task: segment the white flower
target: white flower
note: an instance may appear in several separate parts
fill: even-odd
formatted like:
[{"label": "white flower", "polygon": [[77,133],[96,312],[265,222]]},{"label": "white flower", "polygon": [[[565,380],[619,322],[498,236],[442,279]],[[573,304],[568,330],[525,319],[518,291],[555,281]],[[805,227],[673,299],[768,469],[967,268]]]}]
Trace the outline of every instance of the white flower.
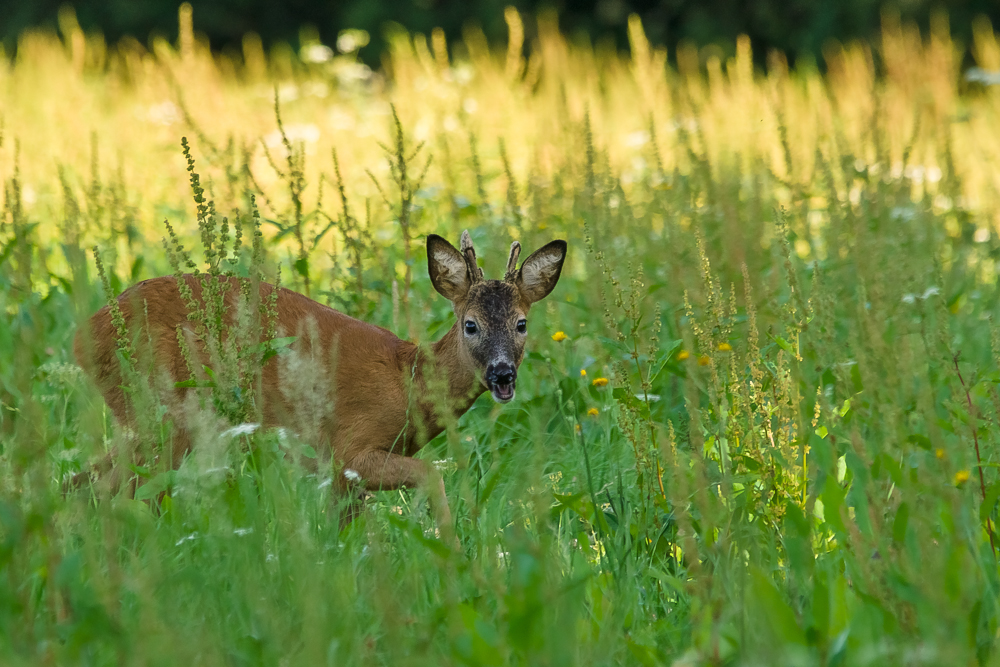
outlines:
[{"label": "white flower", "polygon": [[937,286],[930,286],[921,294],[906,293],[901,299],[903,303],[910,304],[914,304],[917,299],[926,300],[932,296],[940,295],[941,291]]},{"label": "white flower", "polygon": [[632,148],[638,148],[644,146],[649,140],[650,137],[647,131],[638,131],[629,134],[626,138],[625,144]]},{"label": "white flower", "polygon": [[438,460],[433,461],[433,465],[438,471],[443,472],[450,472],[456,470],[457,466],[454,460],[450,458]]},{"label": "white flower", "polygon": [[346,63],[337,67],[335,72],[339,83],[344,86],[348,86],[369,80],[372,76],[372,71],[370,67],[362,63]]},{"label": "white flower", "polygon": [[302,89],[303,93],[307,95],[323,98],[327,97],[329,94],[329,86],[323,82],[312,82],[303,84]]},{"label": "white flower", "polygon": [[260,427],[260,423],[243,423],[228,429],[221,434],[221,437],[225,438],[251,434],[255,432]]},{"label": "white flower", "polygon": [[167,126],[180,122],[183,118],[180,110],[172,101],[166,101],[150,106],[147,111],[147,116],[148,120],[156,124]]},{"label": "white flower", "polygon": [[367,31],[355,29],[342,30],[338,36],[336,44],[338,51],[345,54],[353,52],[367,45],[370,41],[370,37]]},{"label": "white flower", "polygon": [[343,473],[344,477],[350,481],[354,482],[358,482],[362,479],[359,473],[352,469],[345,469]]},{"label": "white flower", "polygon": [[965,76],[966,81],[980,83],[987,86],[992,85],[1000,85],[1000,71],[982,69],[984,68],[974,67],[966,71]]},{"label": "white flower", "polygon": [[332,49],[325,45],[317,43],[305,45],[300,51],[300,57],[303,62],[310,63],[322,63],[327,62],[333,58],[334,54]]},{"label": "white flower", "polygon": [[904,175],[909,179],[917,183],[923,182],[925,173],[925,168],[921,165],[908,165],[904,171]]},{"label": "white flower", "polygon": [[472,67],[467,65],[460,65],[452,68],[453,75],[455,80],[458,84],[463,86],[469,83],[472,79],[474,75],[474,71]]},{"label": "white flower", "polygon": [[[278,96],[280,102],[290,102],[298,99],[299,93],[297,86],[294,84],[284,84],[278,87]],[[265,96],[273,99],[273,89],[268,89],[268,93]]]},{"label": "white flower", "polygon": [[283,139],[280,129],[269,134],[263,139],[268,148],[277,148],[284,146],[284,138],[288,139],[290,143],[294,144],[298,142],[302,142],[308,144],[316,143],[319,139],[321,134],[319,129],[315,124],[290,124],[284,126],[285,136]]},{"label": "white flower", "polygon": [[333,107],[329,113],[328,122],[331,128],[335,130],[342,130],[349,131],[354,129],[356,124],[353,116],[344,110],[338,107]]},{"label": "white flower", "polygon": [[915,212],[912,208],[906,207],[894,207],[889,214],[895,219],[905,221],[912,220],[915,216]]}]

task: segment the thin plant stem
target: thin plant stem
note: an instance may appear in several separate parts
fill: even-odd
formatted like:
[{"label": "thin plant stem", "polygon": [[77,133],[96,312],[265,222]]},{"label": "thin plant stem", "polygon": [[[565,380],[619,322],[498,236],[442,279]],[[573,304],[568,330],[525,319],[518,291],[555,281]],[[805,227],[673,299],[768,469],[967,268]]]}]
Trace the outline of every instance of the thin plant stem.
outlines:
[{"label": "thin plant stem", "polygon": [[[977,431],[976,430],[975,417],[975,409],[971,399],[970,393],[968,388],[961,373],[958,362],[961,353],[960,352],[953,355],[953,361],[955,369],[965,394],[970,418],[972,422],[970,425],[973,437],[978,470],[983,501],[985,502],[986,498],[986,490]],[[987,514],[986,519],[987,530],[990,542],[991,548],[996,558],[996,550],[992,526],[990,517]]]}]

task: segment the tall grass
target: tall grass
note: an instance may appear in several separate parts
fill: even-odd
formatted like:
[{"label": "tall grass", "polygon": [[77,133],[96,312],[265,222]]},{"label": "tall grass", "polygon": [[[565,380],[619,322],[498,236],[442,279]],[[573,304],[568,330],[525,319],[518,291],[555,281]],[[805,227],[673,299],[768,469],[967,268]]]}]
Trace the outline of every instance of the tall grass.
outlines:
[{"label": "tall grass", "polygon": [[[510,9],[508,52],[493,52],[473,29],[460,44],[397,33],[381,73],[373,74],[348,54],[305,57],[246,38],[243,53],[212,56],[187,22],[178,42],[104,44],[63,13],[60,35],[25,33],[14,60],[0,61],[4,205],[0,236],[0,650],[5,664],[995,664],[999,613],[996,543],[1000,393],[997,272],[1000,267],[1000,89],[965,82],[943,17],[926,37],[887,16],[881,42],[829,47],[824,76],[808,63],[791,70],[779,54],[757,72],[745,39],[731,60],[688,46],[671,55],[648,44],[635,21],[627,56],[565,39],[548,16],[525,51],[520,17]],[[346,312],[424,342],[444,334],[454,317],[425,276],[421,237],[435,231],[454,240],[468,226],[489,277],[499,277],[511,238],[532,249],[556,236],[570,240],[570,254],[557,291],[535,309],[515,403],[499,407],[486,396],[421,454],[443,468],[462,551],[440,542],[420,492],[375,493],[360,518],[340,532],[328,477],[298,463],[310,447],[294,433],[227,431],[241,410],[204,411],[192,455],[167,480],[137,466],[131,473],[153,477],[136,500],[63,492],[63,481],[127,439],[71,356],[72,335],[108,297],[86,248],[97,245],[109,292],[182,269],[179,242],[197,265],[275,280]],[[970,50],[980,68],[1000,70],[1000,41],[983,19]],[[248,241],[228,256],[204,229],[217,212]],[[187,136],[200,179],[193,183],[180,138]],[[178,234],[163,252],[164,218]]]}]

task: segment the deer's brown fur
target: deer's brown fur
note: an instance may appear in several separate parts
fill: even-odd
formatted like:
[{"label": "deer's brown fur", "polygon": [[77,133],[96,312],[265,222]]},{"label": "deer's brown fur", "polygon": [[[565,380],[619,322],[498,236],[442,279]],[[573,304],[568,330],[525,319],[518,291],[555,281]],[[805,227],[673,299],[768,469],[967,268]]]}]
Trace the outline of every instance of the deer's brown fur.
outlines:
[{"label": "deer's brown fur", "polygon": [[[495,370],[489,365],[502,357],[516,366],[508,384],[500,384],[500,400],[508,400],[523,352],[524,334],[517,331],[531,304],[549,293],[558,279],[567,246],[560,240],[547,245],[514,270],[520,246],[514,243],[504,281],[484,280],[467,232],[463,236],[461,253],[437,235],[428,237],[428,269],[436,290],[452,301],[459,321],[439,340],[424,350],[380,327],[350,317],[287,289],[279,289],[276,306],[279,335],[298,337],[292,347],[295,354],[325,363],[330,376],[325,386],[314,387],[326,409],[317,422],[315,449],[333,458],[339,470],[354,470],[367,490],[425,486],[439,524],[448,531],[451,519],[441,478],[423,461],[411,458],[424,444],[443,430],[445,421],[441,406],[456,419],[485,391],[498,386],[483,378]],[[175,380],[190,376],[175,333],[178,326],[187,330],[197,362],[208,363],[204,342],[197,340],[175,277],[161,277],[137,283],[117,298],[130,332],[140,329],[139,341],[147,341],[157,370]],[[75,353],[81,365],[95,381],[118,423],[133,427],[137,419],[124,391],[110,308],[104,306],[75,337]],[[297,431],[300,407],[290,386],[297,380],[282,369],[280,357],[273,357],[262,368],[262,396],[258,399],[264,425],[282,425]],[[179,411],[186,389],[178,389],[171,404],[176,427],[171,455],[175,466],[191,446]],[[236,278],[219,277],[226,282],[224,320],[233,328],[240,289]],[[201,278],[183,276],[197,300],[201,298]],[[261,283],[260,302],[269,300],[275,287]],[[434,387],[446,386],[446,400],[435,394]],[[468,321],[478,325],[476,335],[467,334]],[[338,476],[338,485],[346,488],[347,482]],[[112,467],[109,458],[99,468]]]}]

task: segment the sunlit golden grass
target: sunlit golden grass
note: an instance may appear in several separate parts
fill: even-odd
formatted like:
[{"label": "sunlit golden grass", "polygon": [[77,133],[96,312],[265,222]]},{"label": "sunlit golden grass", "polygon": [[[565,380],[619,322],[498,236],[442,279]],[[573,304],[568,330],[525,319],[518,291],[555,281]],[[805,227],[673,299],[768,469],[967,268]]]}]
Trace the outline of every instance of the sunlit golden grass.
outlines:
[{"label": "sunlit golden grass", "polygon": [[[200,153],[235,142],[234,162],[243,160],[279,206],[287,204],[262,147],[284,156],[272,103],[276,91],[289,140],[304,143],[309,201],[316,202],[320,177],[332,178],[331,148],[337,150],[349,195],[356,208],[368,197],[374,204],[373,227],[392,224],[366,170],[382,178],[388,170],[378,143],[388,141],[393,104],[410,138],[434,153],[426,185],[466,191],[470,185],[470,137],[474,137],[489,200],[502,202],[507,184],[499,154],[502,141],[517,183],[548,182],[565,161],[567,144],[584,150],[581,128],[587,118],[600,159],[625,187],[649,174],[667,184],[670,173],[691,173],[691,149],[716,169],[770,170],[782,184],[773,195],[781,205],[793,206],[792,191],[818,180],[817,155],[836,165],[845,155],[897,177],[910,169],[914,199],[927,192],[947,198],[939,183],[950,159],[962,183],[961,195],[987,228],[997,225],[998,90],[962,97],[961,54],[948,38],[946,21],[940,19],[925,41],[913,27],[895,25],[889,16],[880,45],[831,45],[825,54],[826,78],[810,67],[791,72],[781,54],[770,54],[767,71],[754,70],[749,41],[739,40],[735,57],[722,62],[716,53],[683,46],[675,55],[679,70],[667,65],[667,52],[647,43],[638,20],[630,23],[631,54],[595,51],[585,44],[571,44],[556,31],[553,16],[542,20],[526,60],[518,50],[491,53],[475,30],[447,53],[440,37],[396,35],[386,61],[388,79],[380,72],[371,77],[348,55],[320,64],[301,63],[287,47],[266,55],[252,35],[245,40],[242,58],[213,57],[197,36],[181,35],[177,45],[158,38],[147,49],[133,39],[108,47],[99,36],[86,36],[64,16],[64,36],[31,32],[20,39],[17,58],[0,69],[4,131],[4,176],[19,168],[28,215],[58,218],[63,204],[55,169],[65,167],[81,189],[94,177],[108,181],[120,177],[145,239],[158,240],[165,211],[184,212],[188,194],[178,137],[188,135]],[[997,69],[1000,49],[987,21],[978,25],[972,51],[980,68]],[[806,208],[789,223],[823,225],[825,203],[818,192],[816,202],[793,202]],[[838,196],[849,198],[854,183],[836,182]],[[58,228],[42,225],[43,239],[56,240]]]}]

